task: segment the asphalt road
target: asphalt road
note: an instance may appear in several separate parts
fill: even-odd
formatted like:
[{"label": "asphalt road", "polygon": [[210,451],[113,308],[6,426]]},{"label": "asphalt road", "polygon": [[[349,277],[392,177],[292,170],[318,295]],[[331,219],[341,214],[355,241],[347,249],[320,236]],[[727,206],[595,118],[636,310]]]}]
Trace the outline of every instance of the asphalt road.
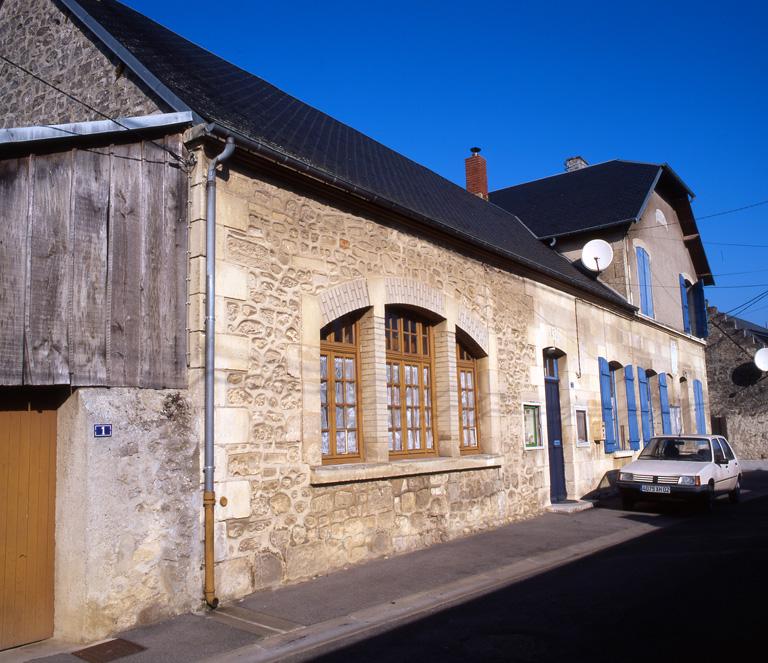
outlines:
[{"label": "asphalt road", "polygon": [[[642,511],[663,511],[685,516],[678,523],[568,565],[316,659],[323,662],[490,661],[600,661],[662,663],[675,660],[720,661],[765,661],[765,637],[768,632],[768,496],[734,505],[720,499],[712,516],[675,507],[640,505],[631,517],[644,518]],[[752,473],[744,484],[765,490],[768,485],[768,472]],[[604,507],[619,508],[611,502]]]}]

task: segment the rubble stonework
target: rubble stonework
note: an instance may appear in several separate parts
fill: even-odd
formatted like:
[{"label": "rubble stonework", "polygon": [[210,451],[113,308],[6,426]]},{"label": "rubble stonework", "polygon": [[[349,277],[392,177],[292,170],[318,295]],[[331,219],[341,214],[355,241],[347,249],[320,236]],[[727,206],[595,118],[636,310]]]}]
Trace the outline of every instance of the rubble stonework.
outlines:
[{"label": "rubble stonework", "polygon": [[[232,335],[247,340],[247,367],[220,372],[218,403],[224,418],[247,420],[247,433],[233,435],[237,443],[228,443],[231,431],[219,426],[218,493],[227,494],[235,482],[247,481],[251,488],[249,517],[226,519],[218,541],[224,572],[234,568],[236,558],[248,557],[253,590],[270,583],[306,578],[356,561],[416,549],[538,513],[542,506],[543,468],[524,461],[521,432],[520,392],[529,384],[529,366],[536,361],[526,330],[534,318],[521,279],[440,248],[434,244],[230,169],[228,181],[219,182],[219,260],[237,270],[246,288],[225,283],[217,308],[223,316],[217,321],[218,339]],[[337,285],[381,276],[393,283],[424,284],[415,298],[442,303],[433,293],[454,298],[466,311],[465,315],[489,324],[491,315],[498,344],[506,349],[499,367],[503,382],[500,414],[506,426],[503,438],[504,467],[325,486],[312,486],[302,438],[301,301],[304,296],[320,296]],[[505,291],[504,307],[497,308],[492,293]],[[234,359],[223,356],[216,366],[233,365]],[[264,574],[258,571],[266,559],[271,572]],[[191,327],[201,329],[199,318]]]},{"label": "rubble stonework", "polygon": [[[670,335],[666,331],[583,302],[578,317],[581,336],[577,349],[573,297],[376,221],[231,165],[218,185],[217,224],[217,494],[228,497],[228,507],[218,509],[217,547],[219,595],[227,599],[266,586],[295,581],[384,555],[409,551],[538,514],[549,501],[547,449],[523,450],[522,402],[544,403],[542,349],[553,344],[563,349],[562,410],[569,495],[578,497],[591,491],[628,459],[607,455],[598,443],[577,450],[573,443],[572,407],[588,406],[592,439],[601,436],[597,355],[670,372]],[[381,478],[373,470],[331,485],[312,480],[320,455],[311,448],[320,427],[306,385],[319,379],[319,361],[301,341],[307,333],[317,336],[331,310],[347,311],[354,301],[375,307],[393,296],[398,301],[416,297],[422,307],[439,308],[438,314],[473,321],[479,335],[485,326],[493,345],[499,424],[490,453],[499,453],[498,467],[453,471],[446,467],[427,475]],[[192,290],[191,315],[193,372],[202,368],[202,350],[204,157],[199,159],[192,183]],[[703,344],[678,336],[680,370],[703,378]],[[316,301],[315,320],[303,306],[306,300]],[[386,287],[399,282],[401,293]]]},{"label": "rubble stonework", "polygon": [[7,63],[0,63],[0,97],[3,101],[3,110],[0,116],[0,128],[30,126],[51,123],[64,123],[143,115],[162,112],[141,83],[113,57],[87,39],[73,20],[50,0],[5,0],[0,8],[0,53],[25,69],[83,102],[98,112],[93,110]]},{"label": "rubble stonework", "polygon": [[[712,417],[725,417],[728,437],[739,457],[747,459],[768,459],[768,380],[757,381],[761,374],[753,362],[754,354],[764,346],[755,336],[737,328],[729,318],[715,308],[709,308],[710,323],[707,350],[707,369],[711,400],[710,407]],[[733,340],[726,338],[727,333]]]}]

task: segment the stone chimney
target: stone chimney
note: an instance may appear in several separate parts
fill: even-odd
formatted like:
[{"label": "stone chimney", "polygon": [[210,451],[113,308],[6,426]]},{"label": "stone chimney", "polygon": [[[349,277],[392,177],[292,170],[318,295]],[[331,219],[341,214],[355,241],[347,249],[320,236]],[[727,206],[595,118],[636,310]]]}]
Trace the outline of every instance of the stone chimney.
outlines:
[{"label": "stone chimney", "polygon": [[574,156],[566,159],[564,163],[566,172],[570,172],[584,168],[589,165],[583,157],[579,156]]},{"label": "stone chimney", "polygon": [[470,148],[472,156],[465,159],[466,185],[466,189],[470,192],[486,200],[488,199],[488,193],[487,170],[485,158],[479,155],[481,148],[477,147]]}]

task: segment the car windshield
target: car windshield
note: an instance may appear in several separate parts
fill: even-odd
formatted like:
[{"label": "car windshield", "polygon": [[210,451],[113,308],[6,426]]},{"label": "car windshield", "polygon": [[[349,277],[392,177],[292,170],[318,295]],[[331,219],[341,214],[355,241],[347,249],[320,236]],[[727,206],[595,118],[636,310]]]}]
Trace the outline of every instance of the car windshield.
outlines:
[{"label": "car windshield", "polygon": [[712,453],[709,440],[705,439],[674,437],[664,437],[660,438],[653,438],[641,453],[639,458],[650,459],[675,460],[694,462],[712,462]]}]

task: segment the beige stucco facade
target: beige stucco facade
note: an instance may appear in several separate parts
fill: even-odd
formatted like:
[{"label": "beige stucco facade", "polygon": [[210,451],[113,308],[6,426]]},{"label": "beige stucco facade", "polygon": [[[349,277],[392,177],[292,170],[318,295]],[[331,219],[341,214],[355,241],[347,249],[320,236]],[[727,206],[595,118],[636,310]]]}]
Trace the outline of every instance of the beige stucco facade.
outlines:
[{"label": "beige stucco facade", "polygon": [[652,279],[652,292],[655,321],[678,330],[683,331],[683,317],[679,278],[681,274],[692,284],[698,280],[695,267],[683,240],[684,236],[677,213],[672,205],[654,190],[650,195],[639,220],[631,224],[628,230],[624,228],[590,232],[558,240],[554,248],[573,261],[579,261],[583,244],[592,239],[603,239],[611,245],[614,255],[612,263],[600,276],[601,280],[623,296],[632,304],[640,308],[640,290],[638,274],[637,248],[642,247],[648,252]]}]

